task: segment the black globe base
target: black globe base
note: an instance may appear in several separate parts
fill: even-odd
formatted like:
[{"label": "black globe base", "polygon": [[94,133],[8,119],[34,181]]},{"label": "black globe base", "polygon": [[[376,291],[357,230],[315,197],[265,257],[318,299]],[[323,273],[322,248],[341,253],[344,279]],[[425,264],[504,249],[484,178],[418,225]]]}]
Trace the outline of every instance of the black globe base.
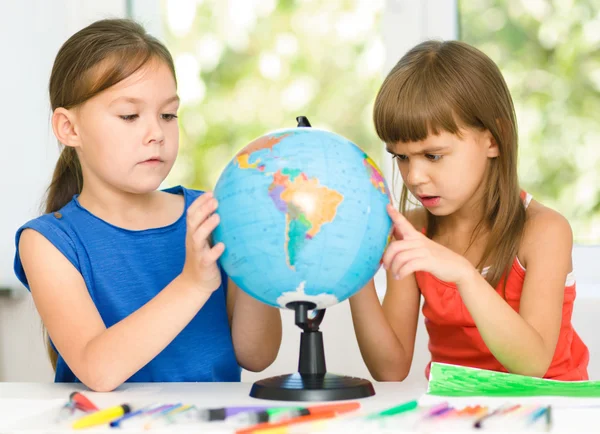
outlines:
[{"label": "black globe base", "polygon": [[255,382],[251,389],[250,396],[262,399],[288,401],[329,401],[359,399],[375,395],[372,384],[367,380],[360,378],[339,375],[328,373],[324,375],[302,375],[297,373],[272,377]]},{"label": "black globe base", "polygon": [[297,373],[282,375],[268,378],[254,382],[249,396],[261,399],[287,401],[330,401],[358,399],[376,395],[371,382],[365,379],[354,377],[338,375],[326,372],[322,332],[318,330],[320,324],[325,314],[325,310],[317,310],[314,317],[309,318],[308,312],[316,307],[312,302],[291,302],[286,307],[295,310],[295,324],[303,330],[301,335],[299,364]]}]

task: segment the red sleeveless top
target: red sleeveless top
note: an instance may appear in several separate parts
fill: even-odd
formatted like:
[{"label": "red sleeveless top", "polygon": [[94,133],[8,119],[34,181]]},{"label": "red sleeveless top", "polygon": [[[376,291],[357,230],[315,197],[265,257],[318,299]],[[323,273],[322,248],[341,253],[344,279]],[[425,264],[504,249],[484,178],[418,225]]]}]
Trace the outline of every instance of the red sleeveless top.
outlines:
[{"label": "red sleeveless top", "polygon": [[[438,279],[429,272],[415,272],[417,284],[424,298],[423,313],[429,337],[429,350],[431,354],[431,361],[491,370],[503,372],[508,372],[492,354],[484,342],[471,316],[463,302],[456,285]],[[571,319],[576,292],[576,286],[573,273],[568,274],[565,287],[560,333],[553,359],[549,368],[544,377],[558,380],[575,381],[588,379],[587,367],[589,360],[589,351],[572,326]],[[507,278],[504,298],[513,309],[518,312],[526,271],[516,257]],[[503,296],[503,280],[502,279],[495,290]],[[430,362],[425,369],[426,377],[429,378]]]}]

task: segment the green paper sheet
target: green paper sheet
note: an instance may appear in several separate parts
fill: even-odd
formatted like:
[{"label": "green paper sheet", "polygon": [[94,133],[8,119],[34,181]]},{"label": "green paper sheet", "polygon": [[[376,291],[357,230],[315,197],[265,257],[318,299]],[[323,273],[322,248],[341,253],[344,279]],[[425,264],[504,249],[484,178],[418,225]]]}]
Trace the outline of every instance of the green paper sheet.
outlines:
[{"label": "green paper sheet", "polygon": [[592,397],[600,397],[600,381],[582,381],[570,382],[544,379],[519,375],[459,366],[439,363],[432,363],[431,367],[428,391],[429,395],[456,397],[481,396],[494,397],[554,396],[583,398]]}]

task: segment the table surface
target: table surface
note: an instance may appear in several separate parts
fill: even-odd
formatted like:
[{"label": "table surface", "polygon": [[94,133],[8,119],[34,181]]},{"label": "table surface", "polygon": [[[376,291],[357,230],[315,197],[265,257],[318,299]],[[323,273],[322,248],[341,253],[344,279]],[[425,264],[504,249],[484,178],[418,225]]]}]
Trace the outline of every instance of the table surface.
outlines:
[{"label": "table surface", "polygon": [[[70,421],[56,423],[56,416],[72,391],[76,390],[85,391],[85,395],[100,408],[126,403],[135,408],[152,403],[177,403],[192,404],[202,408],[211,408],[233,406],[252,406],[307,405],[306,401],[302,403],[260,400],[249,396],[252,383],[128,383],[109,393],[97,393],[89,391],[82,384],[36,383],[0,383],[0,434],[15,432],[30,432],[53,433],[76,432],[70,429]],[[342,419],[325,425],[301,425],[296,427],[294,432],[436,432],[452,428],[452,432],[473,432],[465,425],[452,427],[446,423],[433,430],[417,423],[420,417],[417,411],[411,414],[390,418],[376,426],[370,425],[366,427],[355,421],[350,425]],[[567,400],[559,397],[560,405],[553,409],[553,432],[594,432],[593,424],[600,409],[600,400]],[[391,382],[387,383],[374,383],[375,396],[358,400],[362,403],[360,413],[369,413],[386,409],[411,400],[422,398],[421,402],[430,405],[441,398],[422,397],[426,391],[422,386]],[[222,433],[235,431],[224,423],[212,422],[154,428],[146,432],[217,432]],[[543,398],[512,399],[504,398],[485,398],[492,405],[499,405],[508,402],[543,402]],[[83,432],[140,432],[140,428],[115,430],[104,426],[87,430]],[[503,426],[503,432],[514,432],[520,429]],[[581,408],[582,402],[591,407]],[[557,398],[547,398],[555,403]],[[540,424],[539,431],[545,428]],[[456,399],[449,402],[461,402]]]}]

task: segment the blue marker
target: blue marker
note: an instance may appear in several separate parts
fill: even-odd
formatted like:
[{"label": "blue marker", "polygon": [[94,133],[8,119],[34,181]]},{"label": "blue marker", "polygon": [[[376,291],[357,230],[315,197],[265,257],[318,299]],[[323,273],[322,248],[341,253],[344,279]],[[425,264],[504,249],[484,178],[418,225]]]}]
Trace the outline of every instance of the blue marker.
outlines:
[{"label": "blue marker", "polygon": [[153,404],[142,408],[136,411],[132,412],[126,414],[120,418],[110,422],[110,428],[117,428],[121,427],[121,423],[126,420],[148,413],[152,413],[160,408],[165,406],[161,404]]},{"label": "blue marker", "polygon": [[529,420],[529,424],[534,424],[537,420],[543,416],[549,411],[549,407],[543,407],[534,411],[530,416]]}]

